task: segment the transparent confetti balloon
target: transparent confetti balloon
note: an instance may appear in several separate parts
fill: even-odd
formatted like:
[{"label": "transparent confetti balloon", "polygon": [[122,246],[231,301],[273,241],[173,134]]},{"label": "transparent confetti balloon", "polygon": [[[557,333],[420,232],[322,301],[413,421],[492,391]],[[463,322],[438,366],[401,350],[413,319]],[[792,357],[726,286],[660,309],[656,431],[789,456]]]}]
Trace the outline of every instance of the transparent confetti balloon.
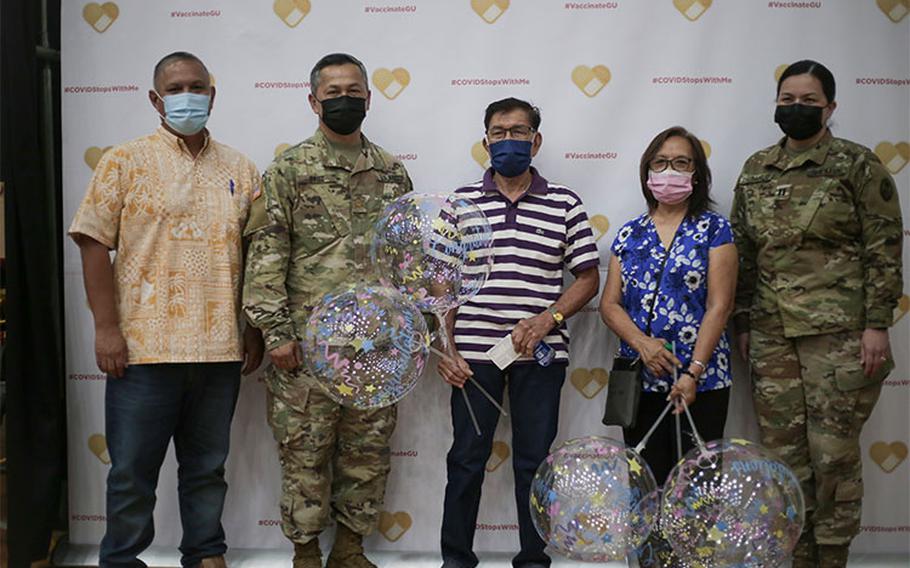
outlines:
[{"label": "transparent confetti balloon", "polygon": [[308,321],[301,346],[308,369],[328,395],[341,404],[360,409],[385,407],[399,401],[414,388],[426,365],[430,341],[426,321],[420,312],[394,289],[377,285],[360,284],[343,288],[326,296],[313,311]]},{"label": "transparent confetti balloon", "polygon": [[371,250],[371,258],[382,282],[397,289],[423,312],[441,314],[466,302],[477,293],[486,281],[492,267],[492,229],[483,211],[472,200],[454,195],[443,195],[410,193],[389,204],[375,226],[375,235]]},{"label": "transparent confetti balloon", "polygon": [[650,468],[636,452],[617,441],[603,437],[585,437],[565,442],[549,455],[539,467],[532,483],[530,502],[532,520],[540,536],[554,552],[576,560],[597,562],[622,561],[645,541],[657,516],[659,505],[659,491]]},{"label": "transparent confetti balloon", "polygon": [[789,558],[801,533],[805,517],[804,498],[797,478],[789,468],[766,449],[749,441],[736,439],[722,439],[707,443],[703,450],[697,447],[687,453],[671,472],[665,486],[661,508],[660,529],[683,566],[695,568],[711,568],[722,566],[773,568]]}]

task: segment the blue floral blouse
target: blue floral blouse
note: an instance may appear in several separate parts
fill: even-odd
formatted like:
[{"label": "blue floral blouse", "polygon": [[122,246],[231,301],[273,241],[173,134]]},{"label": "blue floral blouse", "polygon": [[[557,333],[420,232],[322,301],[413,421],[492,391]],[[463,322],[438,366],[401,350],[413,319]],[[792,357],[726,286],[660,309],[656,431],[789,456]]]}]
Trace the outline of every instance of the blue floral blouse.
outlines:
[{"label": "blue floral blouse", "polygon": [[[672,242],[659,287],[656,281],[667,253],[660,239],[650,215],[646,214],[627,222],[619,231],[610,249],[620,262],[622,279],[622,303],[633,322],[646,334],[676,342],[676,355],[685,368],[689,366],[699,329],[706,310],[709,249],[733,242],[733,234],[728,220],[721,215],[708,211],[693,218],[687,217],[682,221]],[[729,337],[724,331],[707,366],[706,372],[698,386],[700,392],[725,388],[731,386]],[[673,376],[656,377],[644,368],[643,373],[643,390],[650,392],[669,392]],[[620,356],[637,358],[637,352],[624,342],[621,342]],[[658,287],[659,293],[649,332],[648,327],[649,312]]]}]

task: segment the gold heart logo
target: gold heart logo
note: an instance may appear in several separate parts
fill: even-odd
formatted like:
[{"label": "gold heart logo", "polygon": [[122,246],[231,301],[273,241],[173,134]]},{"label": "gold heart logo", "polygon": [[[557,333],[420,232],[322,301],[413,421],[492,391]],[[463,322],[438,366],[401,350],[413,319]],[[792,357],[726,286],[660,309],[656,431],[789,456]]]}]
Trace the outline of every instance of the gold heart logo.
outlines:
[{"label": "gold heart logo", "polygon": [[571,76],[573,82],[587,97],[594,97],[608,84],[611,79],[611,72],[605,65],[597,65],[592,68],[585,65],[579,65],[573,69]]},{"label": "gold heart logo", "polygon": [[910,11],[910,0],[877,0],[877,4],[880,10],[891,20],[896,23],[900,22]]},{"label": "gold heart logo", "polygon": [[292,28],[296,27],[307,16],[311,9],[311,5],[310,0],[275,0],[273,7],[274,13],[287,25]]},{"label": "gold heart logo", "polygon": [[702,139],[699,140],[705,153],[706,158],[710,158],[712,152],[712,148],[710,144],[705,140],[701,140]]},{"label": "gold heart logo", "polygon": [[111,145],[103,148],[92,146],[87,149],[84,154],[84,162],[93,170],[94,170],[104,153],[111,149]]},{"label": "gold heart logo", "polygon": [[372,76],[373,85],[389,100],[395,99],[409,84],[411,80],[409,72],[405,69],[400,67],[392,70],[381,68],[375,70]]},{"label": "gold heart logo", "polygon": [[401,511],[393,513],[382,511],[379,517],[379,531],[389,542],[396,542],[412,527],[412,518],[407,512]]},{"label": "gold heart logo", "polygon": [[85,5],[82,12],[83,18],[96,32],[103,33],[110,27],[119,16],[119,7],[114,2],[106,2],[103,4],[92,2]]},{"label": "gold heart logo", "polygon": [[713,2],[713,0],[673,0],[674,5],[678,11],[691,21],[696,21],[709,9]]},{"label": "gold heart logo", "polygon": [[274,157],[277,158],[292,146],[286,143],[281,143],[276,146],[274,150]]},{"label": "gold heart logo", "polygon": [[106,442],[106,439],[104,435],[95,433],[88,438],[88,446],[91,452],[105,465],[109,465],[111,461]]},{"label": "gold heart logo", "polygon": [[871,445],[869,452],[871,458],[885,473],[891,473],[908,457],[908,448],[906,444],[899,441],[888,443],[880,441]]},{"label": "gold heart logo", "polygon": [[483,141],[478,141],[471,147],[471,156],[484,170],[488,169],[491,165],[489,154],[483,145]]},{"label": "gold heart logo", "polygon": [[601,214],[597,214],[590,218],[590,224],[594,229],[596,234],[595,241],[599,240],[606,234],[609,229],[610,225],[608,218]]},{"label": "gold heart logo", "polygon": [[789,66],[791,64],[781,64],[776,67],[774,73],[775,83],[779,83],[781,77],[784,72]]},{"label": "gold heart logo", "polygon": [[511,453],[509,446],[506,442],[500,441],[495,441],[493,444],[492,449],[485,468],[487,472],[492,472],[499,468],[509,457]]},{"label": "gold heart logo", "polygon": [[906,142],[898,142],[896,145],[886,141],[878,144],[874,150],[875,153],[890,172],[895,175],[903,169],[910,160],[910,143]]},{"label": "gold heart logo", "polygon": [[604,368],[589,369],[579,368],[573,371],[570,377],[571,384],[587,399],[592,399],[608,384],[609,374]]},{"label": "gold heart logo", "polygon": [[910,311],[910,296],[904,294],[899,300],[898,304],[894,311],[894,322],[895,324]]},{"label": "gold heart logo", "polygon": [[472,0],[471,3],[472,8],[483,20],[489,24],[495,23],[508,8],[510,4],[510,0]]}]

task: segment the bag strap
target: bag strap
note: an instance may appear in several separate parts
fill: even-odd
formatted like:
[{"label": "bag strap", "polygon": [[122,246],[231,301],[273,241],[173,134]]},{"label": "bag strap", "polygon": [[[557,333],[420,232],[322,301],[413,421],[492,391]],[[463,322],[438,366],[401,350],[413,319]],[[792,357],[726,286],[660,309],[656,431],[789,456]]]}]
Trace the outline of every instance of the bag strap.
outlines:
[{"label": "bag strap", "polygon": [[[652,330],[651,325],[653,321],[653,316],[659,296],[660,286],[663,273],[670,256],[677,235],[679,231],[679,226],[673,237],[669,246],[665,250],[665,256],[657,276],[657,287],[655,291],[655,296],[650,308],[648,317],[647,330],[648,335],[650,335]],[[635,358],[634,364],[640,360],[640,355]]]},{"label": "bag strap", "polygon": [[665,256],[657,276],[657,287],[655,291],[655,295],[650,308],[648,317],[647,330],[648,335],[651,335],[652,330],[651,325],[652,325],[654,312],[659,298],[660,286],[663,274],[672,250],[676,237],[675,233],[670,245],[665,249]]}]

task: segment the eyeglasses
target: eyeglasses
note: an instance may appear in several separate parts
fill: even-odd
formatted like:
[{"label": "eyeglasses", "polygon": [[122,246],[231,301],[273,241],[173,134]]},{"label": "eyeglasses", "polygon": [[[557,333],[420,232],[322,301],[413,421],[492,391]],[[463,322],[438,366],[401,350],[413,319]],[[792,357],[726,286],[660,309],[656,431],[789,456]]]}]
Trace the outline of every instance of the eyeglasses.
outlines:
[{"label": "eyeglasses", "polygon": [[508,133],[513,139],[525,140],[529,138],[535,133],[535,129],[525,125],[518,125],[508,128],[494,127],[487,132],[487,135],[490,141],[500,141],[506,138]]},{"label": "eyeglasses", "polygon": [[672,158],[673,159],[658,158],[652,159],[649,163],[649,169],[655,172],[663,172],[670,165],[675,171],[684,172],[688,172],[694,170],[694,160],[683,156]]}]

